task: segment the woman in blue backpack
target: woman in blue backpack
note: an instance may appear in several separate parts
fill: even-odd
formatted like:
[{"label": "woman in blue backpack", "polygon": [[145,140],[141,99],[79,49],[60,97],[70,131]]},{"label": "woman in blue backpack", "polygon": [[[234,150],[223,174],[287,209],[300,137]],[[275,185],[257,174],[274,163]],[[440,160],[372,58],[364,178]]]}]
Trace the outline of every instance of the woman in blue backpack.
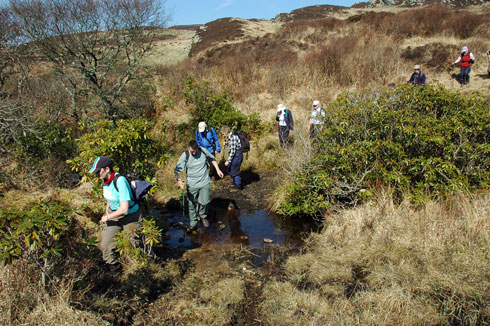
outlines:
[{"label": "woman in blue backpack", "polygon": [[198,128],[195,133],[195,138],[199,146],[207,149],[209,153],[213,154],[215,156],[222,151],[221,149],[217,135],[213,127],[208,127],[204,121],[203,121],[198,124]]},{"label": "woman in blue backpack", "polygon": [[[96,158],[94,164],[88,173],[93,173],[99,177],[103,182],[103,195],[107,202],[105,213],[101,218],[100,224],[104,224],[104,228],[102,236],[101,245],[103,255],[103,259],[109,266],[111,272],[118,273],[122,270],[121,266],[115,254],[115,249],[114,238],[117,233],[124,230],[134,235],[137,230],[141,227],[142,217],[142,213],[139,205],[132,200],[130,184],[125,177],[116,177],[120,174],[113,170],[114,163],[108,156],[101,156]],[[137,238],[133,236],[131,240],[133,245],[137,247],[138,243]],[[114,183],[117,182],[117,187]]]},{"label": "woman in blue backpack", "polygon": [[291,111],[287,109],[283,104],[279,104],[277,107],[276,121],[278,121],[278,128],[279,140],[281,147],[283,147],[288,144],[288,139],[289,133],[293,130],[294,124],[293,117]]},{"label": "woman in blue backpack", "polygon": [[[210,153],[217,158],[217,154],[221,152],[221,148],[219,142],[218,137],[214,129],[214,128],[207,126],[205,122],[201,121],[198,125],[198,128],[195,133],[195,138],[198,144],[198,146],[204,148]],[[210,176],[216,175],[214,167],[209,160],[208,162],[208,166],[210,170]]]}]

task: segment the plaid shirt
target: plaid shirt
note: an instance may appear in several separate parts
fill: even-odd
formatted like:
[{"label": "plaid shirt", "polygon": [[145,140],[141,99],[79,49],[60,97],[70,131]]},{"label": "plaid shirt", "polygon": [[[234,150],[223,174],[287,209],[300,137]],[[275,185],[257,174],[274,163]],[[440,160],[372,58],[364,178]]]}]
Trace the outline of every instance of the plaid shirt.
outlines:
[{"label": "plaid shirt", "polygon": [[236,152],[236,151],[240,149],[241,145],[241,144],[240,140],[238,136],[232,133],[230,133],[230,134],[228,137],[229,140],[227,145],[229,148],[230,149],[228,157],[228,162],[231,163]]}]

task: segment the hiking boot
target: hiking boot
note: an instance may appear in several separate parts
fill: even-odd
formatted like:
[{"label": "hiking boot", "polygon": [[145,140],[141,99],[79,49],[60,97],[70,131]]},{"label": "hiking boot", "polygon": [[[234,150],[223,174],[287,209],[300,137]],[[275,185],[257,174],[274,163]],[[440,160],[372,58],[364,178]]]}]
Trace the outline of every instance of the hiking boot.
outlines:
[{"label": "hiking boot", "polygon": [[204,227],[207,228],[210,226],[209,221],[205,218],[204,218],[200,221],[202,221]]},{"label": "hiking boot", "polygon": [[188,227],[187,228],[187,233],[190,233],[188,234],[195,232],[196,232],[197,228],[196,226],[190,226]]},{"label": "hiking boot", "polygon": [[109,270],[111,274],[117,275],[121,274],[122,270],[122,267],[120,263],[116,263],[114,264],[110,264],[109,266]]},{"label": "hiking boot", "polygon": [[235,188],[239,190],[242,190],[243,188],[243,186],[241,185],[234,185]]}]

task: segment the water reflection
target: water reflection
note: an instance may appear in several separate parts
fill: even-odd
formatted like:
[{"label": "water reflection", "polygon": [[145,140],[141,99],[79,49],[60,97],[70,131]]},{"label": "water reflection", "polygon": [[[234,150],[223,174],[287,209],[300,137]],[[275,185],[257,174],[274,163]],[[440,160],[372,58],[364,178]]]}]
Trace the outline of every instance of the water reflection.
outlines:
[{"label": "water reflection", "polygon": [[264,239],[270,239],[276,245],[295,247],[300,245],[303,237],[315,229],[315,225],[307,224],[301,220],[283,219],[270,214],[265,210],[255,210],[239,209],[233,201],[228,201],[227,205],[215,206],[210,214],[211,226],[206,229],[201,227],[198,231],[192,234],[186,234],[183,226],[188,224],[188,216],[183,217],[182,212],[178,213],[176,211],[163,214],[169,219],[170,229],[167,233],[170,237],[167,241],[167,247],[172,248],[177,248],[181,247],[192,248],[205,244],[215,243],[222,244],[241,244],[253,248],[263,248],[268,245],[264,241]]}]

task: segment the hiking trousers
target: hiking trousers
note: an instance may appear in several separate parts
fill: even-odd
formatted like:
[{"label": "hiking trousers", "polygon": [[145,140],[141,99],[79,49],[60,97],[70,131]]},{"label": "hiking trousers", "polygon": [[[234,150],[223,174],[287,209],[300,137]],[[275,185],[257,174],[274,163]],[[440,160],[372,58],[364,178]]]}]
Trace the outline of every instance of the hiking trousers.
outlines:
[{"label": "hiking trousers", "polygon": [[322,129],[322,125],[320,124],[313,124],[311,125],[310,134],[310,138],[315,138],[318,133],[320,133],[321,129]]},{"label": "hiking trousers", "polygon": [[210,201],[210,182],[204,186],[200,188],[195,188],[187,187],[187,191],[189,214],[189,224],[191,228],[195,227],[198,223],[197,216],[200,216],[201,220],[207,219],[207,207]]},{"label": "hiking trousers", "polygon": [[470,80],[470,76],[469,75],[471,71],[471,67],[473,66],[468,66],[470,67],[462,68],[461,69],[461,84],[464,85],[469,84]]},{"label": "hiking trousers", "polygon": [[[103,255],[103,260],[108,264],[114,264],[118,263],[115,251],[115,247],[114,238],[117,233],[124,230],[131,234],[131,242],[135,247],[139,246],[140,242],[138,238],[135,233],[141,226],[142,220],[142,213],[140,208],[136,212],[120,217],[116,219],[111,219],[107,221],[104,227],[102,235],[101,246],[102,251]],[[113,211],[109,209],[109,214]]]},{"label": "hiking trousers", "polygon": [[240,169],[243,159],[243,153],[239,150],[237,150],[232,160],[231,164],[228,165],[228,172],[230,175],[234,184],[237,186],[241,186],[241,179],[239,175]]},{"label": "hiking trousers", "polygon": [[287,141],[290,131],[290,130],[288,126],[279,126],[278,130],[279,138],[280,145],[282,146],[286,144],[287,144],[288,140]]}]

